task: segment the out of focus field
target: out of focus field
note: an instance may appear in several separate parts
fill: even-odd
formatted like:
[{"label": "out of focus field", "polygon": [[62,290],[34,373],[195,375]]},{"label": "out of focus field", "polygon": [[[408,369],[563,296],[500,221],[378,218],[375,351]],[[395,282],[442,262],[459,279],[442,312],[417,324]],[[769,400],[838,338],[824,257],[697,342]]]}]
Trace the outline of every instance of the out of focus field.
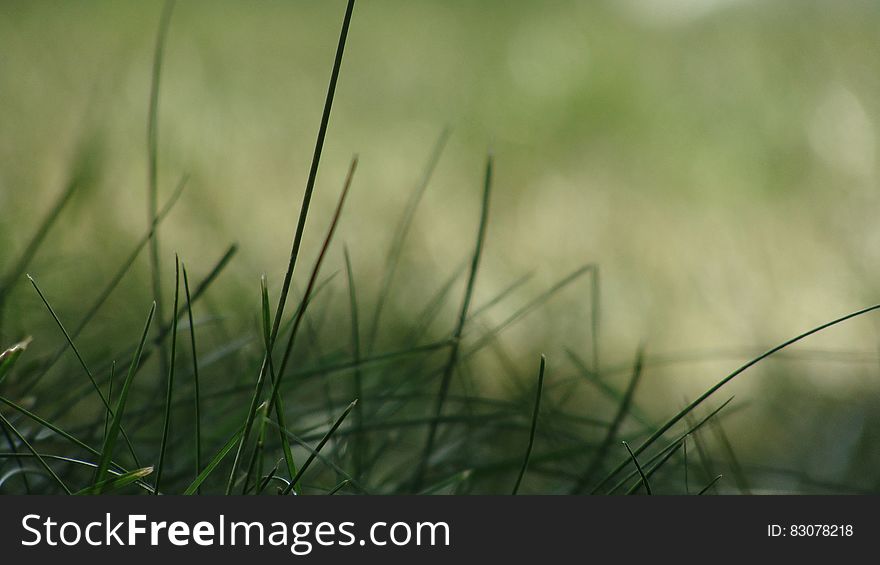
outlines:
[{"label": "out of focus field", "polygon": [[[475,305],[482,305],[524,274],[534,275],[483,315],[481,323],[491,327],[584,263],[598,263],[601,272],[600,367],[612,387],[624,389],[638,343],[646,344],[645,373],[635,400],[646,420],[659,423],[742,362],[807,329],[880,300],[880,202],[877,135],[880,124],[880,4],[868,2],[689,0],[561,1],[361,0],[355,12],[295,287],[302,289],[354,153],[361,161],[324,275],[339,271],[321,298],[315,339],[328,352],[348,350],[350,334],[342,243],[351,253],[363,319],[369,321],[395,227],[444,127],[452,132],[418,210],[377,341],[377,350],[393,349],[413,316],[470,256],[477,227],[484,161],[490,147],[496,157],[496,174],[484,260],[477,280]],[[166,47],[159,112],[160,202],[169,196],[183,173],[191,176],[180,202],[159,229],[167,315],[173,290],[173,253],[178,252],[192,274],[204,275],[231,242],[239,243],[239,253],[200,305],[205,349],[259,333],[259,275],[266,272],[273,304],[283,277],[336,43],[343,2],[186,0],[177,4]],[[91,181],[75,194],[29,268],[63,319],[76,320],[147,228],[147,117],[152,56],[161,2],[4,1],[0,10],[0,274],[10,268],[56,199],[83,150],[92,155]],[[739,466],[750,483],[723,482],[723,492],[874,490],[880,486],[880,316],[868,315],[809,339],[738,377],[715,401],[736,393],[735,409],[704,445],[720,474]],[[611,419],[617,407],[589,388],[566,392],[577,372],[565,349],[591,359],[590,279],[584,277],[509,329],[468,368],[468,385],[488,396],[531,395],[538,353],[545,353],[554,402],[584,416]],[[97,364],[136,339],[152,296],[146,252],[78,341]],[[3,347],[31,334],[34,359],[55,351],[64,338],[23,276],[7,299],[0,339]],[[253,381],[253,362],[206,368],[205,382]],[[44,395],[82,378],[73,357],[63,359],[40,389]],[[463,287],[461,278],[432,330],[441,337],[452,327]],[[534,482],[534,491],[565,491],[550,478]]]}]

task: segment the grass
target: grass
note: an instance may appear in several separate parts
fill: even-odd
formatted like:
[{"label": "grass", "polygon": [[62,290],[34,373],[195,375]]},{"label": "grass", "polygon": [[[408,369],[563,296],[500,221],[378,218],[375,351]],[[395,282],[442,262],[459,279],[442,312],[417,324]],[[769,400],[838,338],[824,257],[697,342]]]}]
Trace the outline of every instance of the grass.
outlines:
[{"label": "grass", "polygon": [[[606,335],[598,264],[587,263],[523,301],[520,296],[535,277],[529,272],[503,281],[487,276],[490,204],[495,182],[495,156],[489,153],[481,178],[470,191],[482,195],[472,243],[462,251],[462,267],[418,292],[420,304],[402,299],[407,287],[405,254],[416,219],[452,130],[443,129],[400,216],[395,220],[377,286],[358,277],[357,259],[347,242],[341,242],[344,277],[322,272],[340,244],[335,240],[360,159],[353,157],[312,267],[297,292],[309,216],[356,5],[346,2],[308,174],[274,311],[269,277],[264,275],[240,308],[248,311],[252,324],[240,323],[215,286],[239,248],[231,244],[191,290],[187,266],[174,255],[173,309],[165,313],[164,257],[158,234],[190,179],[184,174],[164,206],[159,207],[159,95],[173,0],[163,7],[154,50],[147,123],[147,229],[92,297],[77,295],[82,310],[77,317],[55,306],[28,271],[80,187],[90,182],[97,163],[88,152],[79,158],[67,184],[17,258],[10,261],[0,281],[0,322],[22,278],[27,278],[61,335],[40,342],[23,335],[0,348],[0,417],[5,445],[0,453],[0,492],[84,494],[298,494],[496,493],[691,494],[691,484],[704,485],[697,493],[762,491],[762,479],[772,473],[807,491],[847,491],[861,487],[814,479],[809,473],[747,463],[721,421],[746,408],[731,398],[713,406],[720,390],[752,368],[809,337],[880,308],[870,306],[809,329],[748,360],[671,415],[640,399],[651,364],[642,345],[622,382],[601,348]],[[583,300],[588,340],[549,360],[542,354],[537,376],[522,377],[504,336],[578,281],[590,284]],[[140,275],[139,262],[147,262],[151,305],[141,333],[105,334],[100,321],[124,283]],[[125,293],[125,306],[142,312],[146,301]],[[259,224],[271,238],[279,226]],[[689,443],[700,456],[688,459]]]}]

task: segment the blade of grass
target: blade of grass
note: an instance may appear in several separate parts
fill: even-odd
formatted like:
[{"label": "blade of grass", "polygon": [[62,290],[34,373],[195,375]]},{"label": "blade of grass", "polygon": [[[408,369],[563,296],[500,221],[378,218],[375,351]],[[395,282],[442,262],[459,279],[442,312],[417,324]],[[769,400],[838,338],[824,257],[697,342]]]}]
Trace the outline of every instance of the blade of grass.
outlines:
[{"label": "blade of grass", "polygon": [[[167,386],[162,434],[156,472],[154,494],[158,495],[161,491],[161,482],[169,436],[171,419],[171,411],[173,399],[173,392],[176,360],[178,317],[174,316],[172,320],[170,363],[166,380]],[[180,262],[179,257],[175,256],[175,287],[173,312],[177,312],[179,304],[180,286]]]},{"label": "blade of grass", "polygon": [[[355,365],[353,373],[353,393],[355,398],[363,398],[363,388],[360,368],[361,354],[357,298],[354,278],[350,255],[347,246],[344,249],[344,253],[349,293],[349,299],[351,326],[352,360]],[[366,453],[369,449],[367,443],[369,437],[365,434],[355,438],[354,451],[353,455],[355,475],[360,478],[363,474]],[[357,429],[363,428],[363,407],[360,403],[354,410],[354,424]]]},{"label": "blade of grass", "polygon": [[211,460],[206,467],[184,491],[183,495],[192,495],[199,491],[202,484],[212,473],[237,443],[242,432],[240,428],[226,443]]},{"label": "blade of grass", "polygon": [[[856,311],[813,328],[794,337],[772,348],[759,356],[752,359],[722,379],[659,427],[656,431],[634,450],[635,455],[638,455],[662,436],[685,416],[729,382],[756,364],[778,352],[810,336],[841,323],[876,310],[880,308],[879,304]],[[601,488],[604,484],[625,467],[627,462],[623,461],[615,467],[596,489]]]},{"label": "blade of grass", "polygon": [[358,402],[356,398],[339,417],[315,448],[298,472],[291,480],[290,485],[283,490],[282,494],[289,494],[299,481],[316,457]]},{"label": "blade of grass", "polygon": [[[299,217],[291,249],[290,257],[275,315],[271,342],[273,346],[278,334],[301,244],[311,200],[316,180],[338,80],[354,6],[356,0],[348,0],[336,51],[314,151],[307,182],[300,208]],[[246,437],[249,430],[245,430],[243,437]]]},{"label": "blade of grass", "polygon": [[696,494],[701,495],[703,495],[711,488],[722,478],[723,478],[723,475],[719,474],[708,484],[699,492]]},{"label": "blade of grass", "polygon": [[751,494],[751,490],[748,479],[741,465],[729,438],[724,430],[723,426],[718,422],[714,422],[709,426],[715,434],[718,441],[726,453],[730,469],[733,475],[734,481],[742,494]]},{"label": "blade of grass", "polygon": [[2,383],[7,376],[18,359],[24,352],[31,342],[31,338],[26,338],[26,339],[16,344],[0,353],[0,383]]},{"label": "blade of grass", "polygon": [[[108,396],[107,394],[108,403],[112,404],[113,400],[113,387],[116,367],[116,363],[114,360],[111,365],[110,373],[108,381]],[[104,427],[103,439],[106,439],[111,421],[111,413],[109,410],[105,410]]]},{"label": "blade of grass", "polygon": [[[274,406],[276,416],[281,427],[279,431],[279,438],[281,442],[284,459],[290,478],[298,473],[288,437],[283,432],[286,427],[283,403],[278,386],[281,374],[276,374],[271,354],[271,345],[270,322],[271,318],[267,285],[264,277],[262,287],[263,328],[265,349],[265,354],[268,361],[270,378],[272,382],[272,395],[268,404],[266,412]],[[260,456],[262,450],[254,450],[254,457]],[[305,298],[300,308],[302,312],[306,305]],[[245,480],[245,491],[249,482]],[[297,494],[301,493],[298,488]],[[265,414],[263,423],[265,423]]]},{"label": "blade of grass", "polygon": [[[281,362],[281,367],[272,377],[272,390],[269,400],[269,411],[275,410],[278,421],[282,428],[286,428],[283,417],[283,410],[277,406],[281,399],[279,391],[295,341],[314,291],[320,271],[342,213],[342,209],[358,164],[358,157],[355,155],[348,170],[343,187],[327,232],[305,289],[302,300],[296,312]],[[272,350],[277,329],[273,327],[272,332],[266,335],[266,352],[260,378],[257,381],[257,391],[253,399],[258,399],[262,393],[266,370],[275,373],[272,358]],[[245,430],[242,436],[242,444],[236,452],[232,472],[237,468],[243,446],[253,425],[253,411],[250,411],[245,421]],[[292,457],[287,458],[288,466],[292,476],[296,474],[296,467],[293,463]],[[282,443],[287,446],[286,439],[282,433]],[[276,326],[278,320],[276,311]]]},{"label": "blade of grass", "polygon": [[[112,415],[113,411],[109,402],[105,396],[79,351],[60,319],[31,275],[27,275],[27,277],[63,334],[68,344],[75,355],[81,367],[87,376],[95,391],[98,395],[106,411]],[[123,427],[120,431],[134,461],[136,467],[141,467],[139,460],[127,433]]]},{"label": "blade of grass", "polygon": [[[351,486],[363,494],[370,494],[368,490],[362,484],[326,456],[320,452],[319,448],[324,448],[320,445],[313,448],[304,438],[298,436],[287,430],[283,430],[289,437],[292,440],[309,453],[315,459],[320,461],[342,478],[348,480]],[[333,434],[335,437],[347,435],[345,430],[337,430]],[[270,420],[269,423],[274,426],[279,427],[276,422]],[[284,481],[295,489],[295,485],[288,481]],[[325,434],[319,439],[322,439],[327,435]]]},{"label": "blade of grass", "polygon": [[280,380],[284,376],[297,334],[311,298],[319,275],[320,269],[338,225],[346,199],[352,184],[353,177],[358,165],[358,158],[355,154],[352,160],[335,210],[329,227],[311,273],[303,295],[301,306],[297,310],[293,325],[288,338],[278,375]]},{"label": "blade of grass", "polygon": [[412,224],[417,209],[428,186],[448,140],[450,133],[449,128],[444,128],[437,140],[424,170],[421,180],[409,197],[403,214],[395,230],[389,250],[377,300],[367,335],[368,339],[366,350],[368,354],[372,353],[377,336],[381,317],[385,304],[389,295],[400,260],[404,244]]},{"label": "blade of grass", "polygon": [[541,355],[540,360],[536,398],[532,417],[528,444],[523,463],[511,494],[516,495],[518,491],[523,478],[527,469],[533,447],[539,412],[541,397],[543,388],[545,367],[546,359],[544,355]]},{"label": "blade of grass", "polygon": [[96,490],[103,493],[121,489],[136,482],[149,475],[154,471],[152,466],[132,471],[107,479],[92,487],[88,487],[72,494],[77,495],[86,495],[91,494]]},{"label": "blade of grass", "polygon": [[420,495],[427,495],[434,494],[448,487],[457,486],[467,481],[471,477],[473,473],[471,469],[466,469],[442,480],[437,483],[426,488],[419,492]]},{"label": "blade of grass", "polygon": [[[464,295],[459,313],[458,320],[452,335],[453,342],[448,359],[444,367],[437,398],[433,411],[435,417],[441,416],[443,408],[451,382],[453,372],[459,358],[459,343],[469,311],[482,254],[487,226],[491,191],[493,167],[493,157],[490,153],[487,159],[480,218],[477,235],[476,242]],[[417,466],[413,481],[413,491],[421,491],[424,479],[434,447],[438,426],[436,422],[430,426],[427,435],[421,458]]]},{"label": "blade of grass", "polygon": [[344,488],[350,484],[350,480],[346,479],[341,482],[335,487],[330,491],[326,494],[331,495],[331,496],[336,494]]},{"label": "blade of grass", "polygon": [[131,363],[120,393],[116,408],[113,412],[113,418],[109,431],[102,447],[93,485],[95,494],[101,491],[96,487],[105,479],[111,461],[117,437],[121,428],[121,423],[132,381],[140,361],[141,356],[155,312],[156,306],[155,301],[151,306],[140,341]]},{"label": "blade of grass", "polygon": [[644,346],[640,346],[637,352],[632,376],[613,420],[607,431],[604,439],[581,477],[572,490],[570,494],[578,494],[587,486],[604,461],[607,454],[612,444],[616,441],[619,430],[628,413],[642,374],[644,358]]},{"label": "blade of grass", "polygon": [[[187,312],[190,330],[190,340],[193,369],[194,403],[194,414],[195,424],[194,428],[195,438],[195,473],[197,477],[202,466],[202,460],[201,456],[202,448],[201,417],[201,401],[199,371],[199,367],[196,343],[195,330],[192,308],[192,301],[189,287],[187,271],[185,265],[181,263],[181,268],[183,276],[186,305]],[[197,494],[201,494],[200,486],[197,490]]]},{"label": "blade of grass", "polygon": [[[147,130],[147,159],[148,163],[147,180],[147,221],[149,226],[153,226],[158,213],[158,118],[160,85],[165,46],[175,4],[175,0],[166,0],[163,6],[155,43],[149,98],[149,104]],[[151,233],[149,248],[150,268],[153,296],[156,303],[157,330],[160,334],[164,322],[164,313],[160,266],[158,229],[154,228]],[[168,371],[168,358],[163,336],[159,338],[159,382],[166,378]]]},{"label": "blade of grass", "polygon": [[[667,450],[661,459],[647,471],[645,473],[646,478],[650,478],[654,474],[684,445],[684,439],[676,443],[676,445],[671,449]],[[642,485],[645,484],[641,477],[626,493],[626,495],[634,495]]]},{"label": "blade of grass", "polygon": [[641,465],[640,465],[636,456],[630,448],[626,441],[623,441],[622,443],[626,449],[630,456],[636,468],[641,479],[641,483],[645,485],[646,493],[649,495],[653,495],[652,490],[649,482],[647,477],[644,472]]},{"label": "blade of grass", "polygon": [[[242,494],[246,494],[251,490],[250,481],[253,476],[262,477],[262,464],[265,442],[265,435],[267,416],[268,402],[264,402],[258,409],[259,427],[257,433],[257,442],[253,456],[243,483]],[[272,473],[274,474],[277,470],[277,465]]]},{"label": "blade of grass", "polygon": [[[63,462],[94,469],[98,466],[95,463],[70,457],[44,453],[39,456],[47,460]],[[36,458],[33,453],[21,454],[0,453],[0,458],[6,458],[14,456],[21,457]],[[137,479],[133,484],[148,493],[152,493],[152,487]],[[129,471],[124,471],[110,470],[109,473],[114,476],[121,476]],[[39,474],[44,474],[41,470]]]}]

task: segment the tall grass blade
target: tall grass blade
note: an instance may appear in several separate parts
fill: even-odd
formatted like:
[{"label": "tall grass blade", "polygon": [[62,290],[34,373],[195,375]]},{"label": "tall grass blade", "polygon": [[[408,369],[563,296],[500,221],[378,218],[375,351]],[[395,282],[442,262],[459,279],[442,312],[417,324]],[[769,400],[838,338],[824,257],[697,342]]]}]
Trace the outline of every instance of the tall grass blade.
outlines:
[{"label": "tall grass blade", "polygon": [[[275,316],[271,342],[273,346],[277,338],[301,244],[311,200],[316,180],[331,112],[354,6],[356,0],[348,0],[330,78],[309,174],[300,208],[299,217],[293,241],[287,270],[284,279]],[[246,429],[243,438],[247,436],[249,430]]]},{"label": "tall grass blade", "polygon": [[[149,98],[149,105],[147,129],[147,143],[148,179],[147,196],[147,226],[154,226],[158,211],[158,118],[160,85],[165,46],[175,4],[175,0],[166,0],[161,13],[154,51]],[[153,228],[151,232],[149,250],[151,280],[158,322],[157,329],[160,333],[164,322],[164,312],[160,265],[158,229]],[[159,379],[165,379],[168,372],[168,359],[163,337],[159,337],[160,356],[159,361]]]},{"label": "tall grass blade", "polygon": [[155,301],[151,306],[139,344],[136,350],[120,393],[109,431],[102,447],[93,485],[95,494],[100,493],[99,485],[105,478],[112,459],[114,447],[121,428],[121,422],[133,379],[139,365],[141,356],[156,309]]},{"label": "tall grass blade", "polygon": [[[199,368],[192,303],[189,286],[187,271],[185,265],[181,264],[184,286],[187,313],[190,331],[190,337],[191,355],[193,367],[194,420],[195,448],[195,474],[198,475],[202,467],[202,460],[201,403]],[[201,494],[200,486],[196,494]]]},{"label": "tall grass blade", "polygon": [[546,359],[544,355],[541,354],[538,378],[538,382],[535,403],[532,417],[528,444],[523,463],[512,492],[513,496],[517,494],[523,478],[527,469],[534,443],[535,436],[542,393],[544,380],[544,376]]},{"label": "tall grass blade", "polygon": [[[156,474],[154,494],[158,495],[161,491],[161,483],[169,437],[171,418],[171,412],[173,400],[174,377],[175,375],[178,326],[178,317],[174,316],[172,320],[171,350],[170,361],[166,383],[167,387],[166,394],[162,436],[156,469]],[[179,304],[180,286],[180,259],[175,255],[175,290],[173,311],[177,312]]]},{"label": "tall grass blade", "polygon": [[[436,402],[432,412],[435,418],[439,418],[442,413],[451,382],[453,372],[459,359],[459,351],[460,341],[468,315],[481,259],[487,226],[492,182],[493,166],[493,157],[491,153],[487,158],[480,217],[475,247],[473,254],[466,286],[457,322],[452,335],[453,343],[450,348],[450,353],[442,374],[441,380]],[[430,425],[427,435],[424,448],[415,473],[413,483],[413,491],[421,490],[425,474],[433,451],[439,424],[439,419]]]}]

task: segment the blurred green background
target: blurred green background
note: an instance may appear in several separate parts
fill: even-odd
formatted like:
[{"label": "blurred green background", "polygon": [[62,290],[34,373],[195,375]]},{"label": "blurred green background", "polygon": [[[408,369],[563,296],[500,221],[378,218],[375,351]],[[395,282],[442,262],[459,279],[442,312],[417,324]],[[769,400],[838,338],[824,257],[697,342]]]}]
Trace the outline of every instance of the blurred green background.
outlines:
[{"label": "blurred green background", "polygon": [[[475,301],[482,304],[525,273],[535,272],[529,282],[485,315],[496,323],[583,263],[599,263],[602,277],[601,358],[615,383],[624,383],[638,342],[646,343],[649,361],[637,401],[659,421],[749,357],[808,328],[877,301],[880,254],[877,129],[880,118],[880,4],[870,1],[625,0],[571,1],[360,0],[355,12],[297,280],[302,286],[354,153],[361,164],[325,273],[343,268],[341,243],[348,244],[366,311],[372,306],[395,224],[443,128],[452,134],[416,217],[387,317],[390,327],[421,305],[470,254],[478,217],[483,164],[489,147],[496,155],[496,180],[484,262]],[[257,331],[258,277],[265,272],[277,297],[311,156],[344,2],[182,0],[173,16],[162,79],[159,128],[160,201],[166,199],[183,173],[191,176],[184,197],[160,229],[167,298],[173,285],[173,253],[178,251],[193,273],[205,273],[230,242],[240,244],[238,256],[206,300],[219,332]],[[18,256],[66,181],[84,145],[97,156],[94,181],[76,194],[29,269],[62,313],[77,316],[146,230],[146,123],[152,54],[161,2],[3,1],[0,8],[0,272]],[[728,387],[745,406],[727,420],[727,433],[744,464],[803,470],[816,479],[875,489],[880,467],[878,317],[866,317],[819,335],[751,371]],[[550,379],[573,375],[565,347],[589,354],[589,286],[585,278],[504,334],[508,362],[521,368],[520,385],[530,387],[537,352],[546,352]],[[110,350],[115,336],[134,339],[151,296],[146,255],[80,339],[92,351]],[[2,333],[3,343],[33,334],[35,351],[54,351],[61,336],[24,279],[9,298]],[[329,299],[324,335],[330,349],[346,347],[348,322],[343,273]],[[504,392],[511,377],[494,355],[485,354],[478,386]],[[568,407],[609,418],[615,407],[583,393]],[[771,490],[795,485],[777,477],[758,483]],[[451,327],[457,297],[437,328]],[[396,337],[391,329],[379,338],[390,345]]]}]

